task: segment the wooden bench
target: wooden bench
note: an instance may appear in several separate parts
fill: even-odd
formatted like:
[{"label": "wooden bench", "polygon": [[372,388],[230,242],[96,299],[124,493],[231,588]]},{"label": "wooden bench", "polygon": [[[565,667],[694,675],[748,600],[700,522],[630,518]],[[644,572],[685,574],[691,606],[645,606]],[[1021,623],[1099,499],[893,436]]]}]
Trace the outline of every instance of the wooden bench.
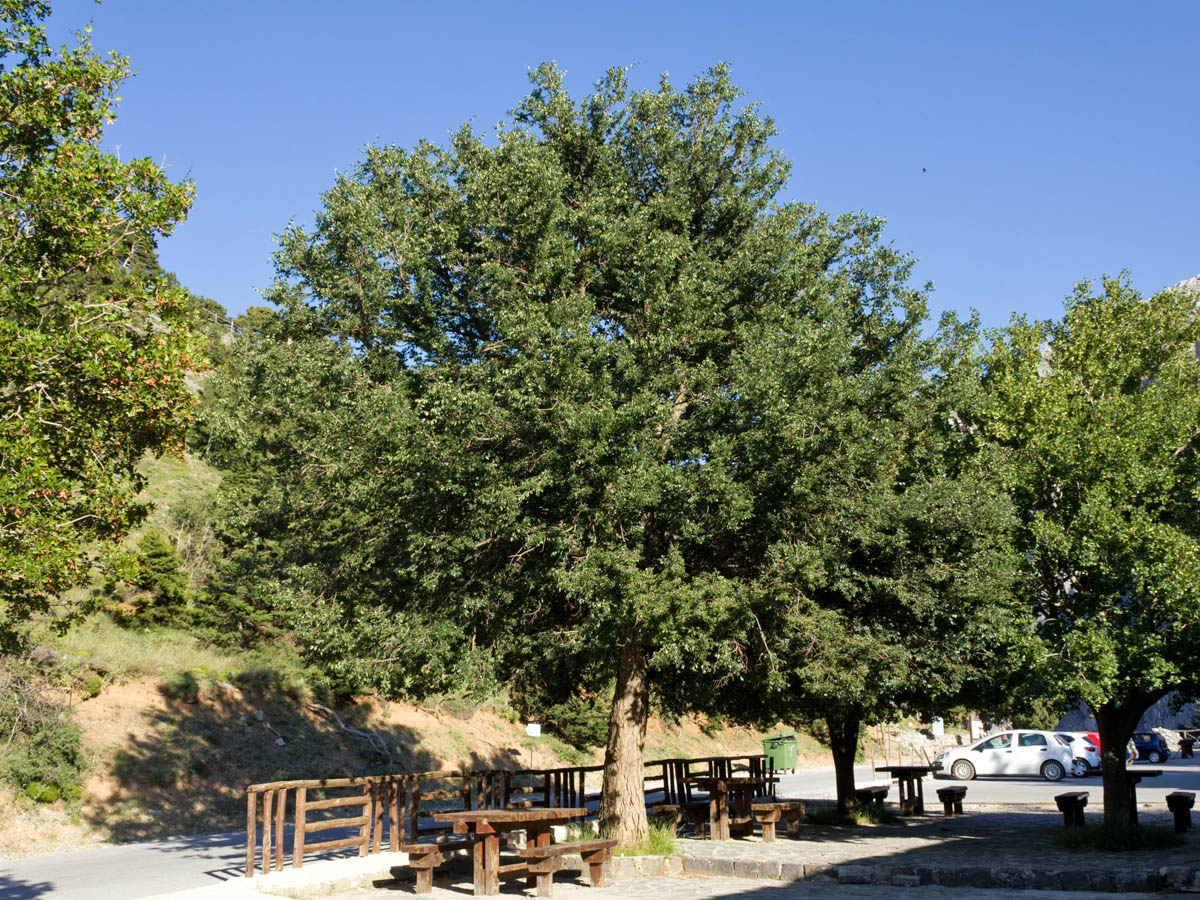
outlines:
[{"label": "wooden bench", "polygon": [[709,813],[709,801],[693,801],[688,803],[676,804],[660,804],[651,808],[651,815],[677,827],[684,822],[687,823],[693,835],[703,838]]},{"label": "wooden bench", "polygon": [[1084,808],[1087,804],[1089,792],[1082,791],[1064,793],[1056,796],[1055,798],[1058,809],[1064,813],[1064,827],[1076,827],[1084,825]]},{"label": "wooden bench", "polygon": [[[470,849],[482,839],[465,835],[450,835],[423,843],[401,844],[398,849],[409,856],[408,866],[416,872],[416,882],[415,893],[430,893],[432,889],[434,870],[446,860],[445,852],[457,849]],[[391,869],[393,877],[398,877],[404,866],[396,866]]]},{"label": "wooden bench", "polygon": [[875,805],[878,809],[883,810],[884,802],[890,789],[890,785],[876,785],[857,789],[854,791],[857,802],[861,805]]},{"label": "wooden bench", "polygon": [[948,817],[957,814],[963,814],[963,802],[967,790],[966,786],[949,786],[937,789],[937,794],[944,807],[944,815]]},{"label": "wooden bench", "polygon": [[805,814],[805,801],[774,800],[776,801],[756,801],[752,803],[753,814],[760,821],[762,828],[762,841],[767,842],[774,842],[776,838],[775,832],[776,824],[781,818],[785,821],[789,837],[799,836],[799,828]]},{"label": "wooden bench", "polygon": [[611,859],[613,849],[618,842],[614,839],[591,839],[580,841],[564,841],[540,847],[527,847],[520,851],[520,855],[528,860],[528,871],[537,877],[537,895],[541,897],[552,897],[553,873],[561,867],[563,855],[578,853],[588,867],[590,884],[594,887],[602,887],[604,883],[604,864]]},{"label": "wooden bench", "polygon": [[1168,808],[1174,816],[1174,831],[1183,832],[1189,830],[1191,823],[1191,811],[1194,805],[1195,797],[1194,792],[1176,791],[1166,795],[1166,801]]}]

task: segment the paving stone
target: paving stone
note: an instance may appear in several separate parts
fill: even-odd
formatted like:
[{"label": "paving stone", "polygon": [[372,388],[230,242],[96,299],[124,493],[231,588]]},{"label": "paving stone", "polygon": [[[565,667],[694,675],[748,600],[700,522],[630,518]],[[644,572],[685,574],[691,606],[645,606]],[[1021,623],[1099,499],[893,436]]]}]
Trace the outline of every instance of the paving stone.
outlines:
[{"label": "paving stone", "polygon": [[892,877],[892,885],[900,887],[918,887],[922,884],[919,876],[915,874],[894,874]]}]

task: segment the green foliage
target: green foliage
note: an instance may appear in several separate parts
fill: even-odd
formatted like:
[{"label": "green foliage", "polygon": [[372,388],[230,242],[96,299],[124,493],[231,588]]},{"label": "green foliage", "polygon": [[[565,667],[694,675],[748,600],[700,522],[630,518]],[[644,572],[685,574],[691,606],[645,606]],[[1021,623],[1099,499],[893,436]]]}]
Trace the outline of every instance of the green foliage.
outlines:
[{"label": "green foliage", "polygon": [[135,586],[147,592],[139,602],[133,619],[141,624],[178,624],[192,600],[192,593],[188,586],[188,578],[182,567],[182,561],[174,547],[161,531],[153,528],[142,535],[138,548],[135,573],[133,580]]},{"label": "green foliage", "polygon": [[17,645],[19,625],[34,615],[69,616],[73,605],[58,600],[67,590],[87,584],[95,563],[111,557],[120,538],[145,515],[135,465],[145,452],[176,448],[193,406],[183,378],[198,356],[184,293],[174,285],[145,276],[137,261],[185,215],[194,193],[190,182],[174,185],[150,159],[125,160],[100,152],[101,130],[114,116],[116,89],[129,70],[124,58],[96,56],[84,32],[73,47],[52,50],[41,27],[50,5],[36,0],[5,0],[0,6],[0,175],[0,383],[0,648]]},{"label": "green foliage", "polygon": [[1195,656],[1200,647],[1200,517],[1195,516],[1200,490],[1200,368],[1194,348],[1200,334],[1194,299],[1167,291],[1144,301],[1123,279],[1106,279],[1098,294],[1086,282],[1078,287],[1061,322],[1016,322],[997,339],[987,361],[992,401],[985,423],[988,434],[1011,450],[1009,480],[1023,515],[1021,541],[1038,581],[1034,609],[1053,662],[1049,677],[1062,686],[1064,700],[1084,699],[1095,709],[1136,689],[1156,692],[1177,688],[1195,694]]},{"label": "green foliage", "polygon": [[620,856],[672,856],[678,848],[676,831],[674,825],[655,822],[650,822],[647,840],[632,846],[619,846],[613,849],[614,854]]},{"label": "green foliage", "polygon": [[[1095,713],[1103,747],[1124,747],[1146,708],[1173,690],[1190,697],[1200,692],[1195,659],[1200,650],[1200,437],[1200,322],[1194,297],[1168,291],[1143,300],[1124,278],[1105,279],[1099,293],[1083,282],[1069,300],[1062,321],[1031,323],[1021,318],[996,336],[986,361],[988,400],[980,420],[984,435],[1007,450],[1005,476],[1022,518],[1017,540],[1033,577],[1029,608],[1046,649],[1037,672],[1042,693],[1061,702],[1085,700]],[[1105,768],[1106,796],[1119,798],[1124,762],[1117,756]],[[1109,802],[1104,809],[1106,826],[1129,825],[1129,805]]]},{"label": "green foliage", "polygon": [[86,676],[81,686],[81,691],[83,699],[90,699],[98,696],[103,686],[103,680],[97,673],[91,673]]},{"label": "green foliage", "polygon": [[77,800],[85,765],[80,729],[71,721],[70,710],[64,703],[53,698],[36,672],[30,666],[11,657],[0,657],[0,732],[6,736],[6,743],[0,747],[0,777],[39,802],[52,802],[61,796]]},{"label": "green foliage", "polygon": [[605,745],[608,734],[610,710],[607,698],[602,695],[576,693],[565,702],[547,706],[538,714],[539,720],[548,729],[559,736],[568,744],[578,750],[586,750]]},{"label": "green foliage", "polygon": [[1130,852],[1167,849],[1187,843],[1184,836],[1162,827],[1134,825],[1116,828],[1093,826],[1083,826],[1063,829],[1054,839],[1055,845],[1069,850],[1087,852]]},{"label": "green foliage", "polygon": [[165,679],[162,689],[163,694],[169,699],[190,703],[198,702],[200,695],[200,682],[195,672],[188,670],[173,673]]}]

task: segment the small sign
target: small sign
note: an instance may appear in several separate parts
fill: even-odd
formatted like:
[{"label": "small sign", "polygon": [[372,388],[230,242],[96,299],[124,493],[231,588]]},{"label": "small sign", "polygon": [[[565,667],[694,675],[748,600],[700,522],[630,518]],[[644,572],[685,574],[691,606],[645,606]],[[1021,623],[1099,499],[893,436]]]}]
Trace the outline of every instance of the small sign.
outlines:
[{"label": "small sign", "polygon": [[540,723],[529,723],[524,727],[528,736],[533,737],[541,736],[541,727]]}]

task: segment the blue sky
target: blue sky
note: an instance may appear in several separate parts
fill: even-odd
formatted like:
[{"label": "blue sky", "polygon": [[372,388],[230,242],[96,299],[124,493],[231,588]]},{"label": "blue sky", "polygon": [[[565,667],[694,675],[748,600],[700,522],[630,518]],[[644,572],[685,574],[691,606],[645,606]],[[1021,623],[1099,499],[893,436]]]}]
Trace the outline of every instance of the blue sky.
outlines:
[{"label": "blue sky", "polygon": [[307,223],[336,172],[352,169],[367,144],[440,141],[465,120],[482,130],[501,120],[527,90],[527,70],[545,59],[564,66],[573,95],[583,94],[608,66],[635,64],[633,83],[650,87],[665,70],[679,87],[720,59],[732,63],[734,79],[779,125],[777,144],[794,162],[787,198],[813,202],[833,213],[861,209],[887,218],[890,242],[919,259],[915,278],[934,282],[933,311],[978,309],[986,325],[1003,325],[1014,312],[1038,318],[1061,315],[1063,298],[1077,280],[1128,269],[1137,288],[1147,293],[1200,273],[1200,69],[1195,63],[1200,2],[860,2],[724,3],[422,2],[270,0],[57,0],[52,31],[59,40],[91,19],[95,47],[129,55],[135,72],[105,143],[126,157],[149,156],[197,182],[198,198],[189,220],[160,247],[161,260],[189,287],[240,313],[272,281],[274,237],[292,220]]}]

